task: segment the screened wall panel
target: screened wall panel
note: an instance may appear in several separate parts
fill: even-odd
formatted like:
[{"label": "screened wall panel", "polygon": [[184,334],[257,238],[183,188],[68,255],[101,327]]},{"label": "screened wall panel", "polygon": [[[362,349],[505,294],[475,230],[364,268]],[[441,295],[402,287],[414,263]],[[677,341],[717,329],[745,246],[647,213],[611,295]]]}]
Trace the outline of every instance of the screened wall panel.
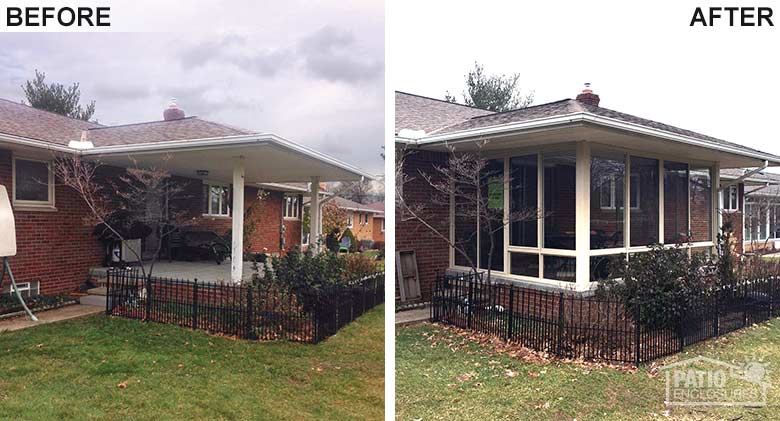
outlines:
[{"label": "screened wall panel", "polygon": [[576,158],[575,151],[569,152],[543,153],[544,173],[544,242],[543,247],[548,248],[573,250],[575,246],[576,190]]},{"label": "screened wall panel", "polygon": [[[530,211],[538,208],[538,158],[535,154],[526,156],[514,157],[510,159],[510,212],[521,212]],[[510,245],[519,246],[536,247],[538,240],[538,222],[535,218],[530,220],[513,222],[510,227]]]},{"label": "screened wall panel", "polygon": [[664,163],[664,244],[674,244],[687,242],[689,237],[688,213],[689,209],[688,180],[688,164],[666,161]]},{"label": "screened wall panel", "polygon": [[624,246],[625,197],[625,176],[626,166],[624,154],[616,154],[594,153],[591,160],[590,211],[591,249],[619,248]]},{"label": "screened wall panel", "polygon": [[712,181],[710,168],[692,168],[690,172],[690,225],[691,241],[695,242],[712,241]]},{"label": "screened wall panel", "polygon": [[630,156],[631,191],[630,195],[636,206],[632,205],[630,209],[630,246],[646,246],[658,242],[659,224],[659,160]]}]

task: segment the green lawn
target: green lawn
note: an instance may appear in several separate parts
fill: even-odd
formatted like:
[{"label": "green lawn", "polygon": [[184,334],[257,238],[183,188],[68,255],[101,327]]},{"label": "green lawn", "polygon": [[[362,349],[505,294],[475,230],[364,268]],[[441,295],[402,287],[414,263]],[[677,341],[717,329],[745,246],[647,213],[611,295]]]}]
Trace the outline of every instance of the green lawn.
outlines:
[{"label": "green lawn", "polygon": [[211,336],[205,333],[172,326],[98,316],[67,322],[44,325],[23,331],[0,333],[0,420],[109,419],[199,419],[204,420],[233,419],[383,419],[384,407],[384,306],[379,306],[341,330],[338,334],[317,345],[290,343],[262,343]]},{"label": "green lawn", "polygon": [[496,352],[496,346],[484,343],[478,344],[464,336],[428,324],[398,329],[396,339],[396,417],[400,420],[470,419],[577,420],[709,419],[742,420],[780,419],[780,320],[775,320],[688,348],[684,353],[664,359],[663,364],[701,355],[740,364],[755,358],[769,363],[767,381],[772,385],[767,394],[768,408],[721,407],[673,408],[665,411],[665,375],[656,375],[652,367],[642,367],[635,372],[591,365],[587,366],[557,362],[527,362],[520,358],[509,358],[506,352]]}]

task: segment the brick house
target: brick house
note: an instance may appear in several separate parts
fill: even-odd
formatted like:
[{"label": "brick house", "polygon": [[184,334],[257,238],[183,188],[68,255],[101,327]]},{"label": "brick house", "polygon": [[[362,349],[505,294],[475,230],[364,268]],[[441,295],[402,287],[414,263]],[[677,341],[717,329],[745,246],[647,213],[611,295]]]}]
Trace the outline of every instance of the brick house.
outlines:
[{"label": "brick house", "polygon": [[[186,229],[214,231],[218,233],[243,232],[245,212],[256,203],[251,216],[256,224],[255,233],[247,240],[251,251],[277,253],[299,246],[303,237],[301,220],[304,197],[315,197],[313,221],[320,216],[320,182],[356,180],[370,176],[353,166],[273,134],[250,132],[195,117],[188,117],[173,103],[164,111],[163,120],[115,126],[107,126],[69,118],[10,101],[0,99],[0,183],[6,187],[12,200],[17,232],[18,253],[11,260],[17,280],[22,283],[34,283],[42,294],[68,293],[84,283],[90,269],[101,266],[106,252],[84,221],[89,212],[82,199],[73,191],[56,180],[52,170],[53,160],[60,156],[79,155],[84,159],[101,163],[100,176],[117,176],[130,166],[153,166],[166,159],[166,169],[187,188],[187,209],[194,222]],[[232,259],[228,279],[241,280],[245,274],[242,259]],[[243,236],[232,236],[232,256],[242,256]],[[313,229],[308,235],[318,236],[320,232]]]},{"label": "brick house", "polygon": [[372,228],[373,238],[372,238],[375,243],[380,242],[384,243],[385,239],[385,216],[384,212],[385,206],[384,202],[377,202],[366,205],[370,208],[380,212],[373,214],[372,222]]},{"label": "brick house", "polygon": [[[762,182],[758,170],[780,164],[780,157],[723,140],[601,107],[599,97],[588,88],[574,98],[498,113],[402,92],[395,93],[396,149],[405,151],[404,172],[410,179],[402,188],[405,201],[424,205],[428,223],[460,245],[481,270],[492,268],[492,280],[533,288],[589,292],[608,274],[605,266],[610,256],[647,251],[651,244],[680,244],[696,252],[712,252],[723,219],[734,220],[736,246],[742,248],[742,210],[745,194]],[[446,165],[450,147],[456,153],[477,151],[488,160],[484,182],[492,205],[506,216],[513,210],[537,209],[543,217],[535,220],[514,222],[498,229],[493,238],[498,250],[489,263],[486,250],[489,239],[477,220],[465,218],[453,200],[431,200],[436,194],[419,172],[435,177],[434,166]],[[435,273],[469,271],[468,259],[450,247],[446,241],[414,221],[404,220],[398,211],[396,217],[396,253],[414,252],[422,299],[428,298]],[[732,192],[735,198],[734,209],[720,205]]]},{"label": "brick house", "polygon": [[347,212],[347,226],[358,241],[369,240],[374,241],[374,235],[375,225],[374,221],[375,215],[384,213],[383,212],[369,205],[363,204],[347,199],[336,196],[332,198],[334,204]]}]

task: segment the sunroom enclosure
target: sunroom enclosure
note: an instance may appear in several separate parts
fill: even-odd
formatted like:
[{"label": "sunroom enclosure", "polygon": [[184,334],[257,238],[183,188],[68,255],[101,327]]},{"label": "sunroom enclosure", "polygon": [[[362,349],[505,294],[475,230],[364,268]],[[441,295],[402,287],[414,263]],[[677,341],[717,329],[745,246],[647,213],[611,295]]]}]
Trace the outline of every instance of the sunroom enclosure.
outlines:
[{"label": "sunroom enclosure", "polygon": [[[466,254],[483,270],[491,268],[494,279],[515,280],[586,292],[609,274],[607,263],[612,256],[648,251],[651,244],[678,245],[695,250],[712,250],[719,225],[718,208],[719,162],[674,158],[582,141],[532,149],[514,149],[483,154],[489,161],[483,173],[482,194],[487,195],[487,205],[502,210],[506,222],[511,212],[526,209],[539,209],[541,217],[533,220],[512,222],[495,231],[493,261],[488,263],[489,235],[475,218],[464,218],[453,198],[450,205],[451,240],[465,245]],[[459,270],[469,270],[468,259],[451,248],[449,266]]]}]

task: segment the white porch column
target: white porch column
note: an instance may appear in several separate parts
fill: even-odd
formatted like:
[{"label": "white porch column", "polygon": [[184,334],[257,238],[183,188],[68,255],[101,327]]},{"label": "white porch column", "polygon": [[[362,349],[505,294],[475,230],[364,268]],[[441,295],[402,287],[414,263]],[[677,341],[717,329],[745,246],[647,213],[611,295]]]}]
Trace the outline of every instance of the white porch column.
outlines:
[{"label": "white porch column", "polygon": [[311,177],[311,183],[310,192],[311,196],[310,207],[310,235],[309,246],[313,253],[318,253],[320,249],[319,244],[321,218],[320,215],[319,186],[319,177],[313,176],[315,177]]},{"label": "white porch column", "polygon": [[245,173],[244,158],[240,157],[235,159],[233,170],[233,189],[232,212],[232,228],[231,279],[233,283],[241,283],[243,274],[243,241],[244,219],[244,184]]},{"label": "white porch column", "polygon": [[[720,232],[720,229],[722,225],[722,214],[721,210],[723,205],[720,200],[721,196],[720,191],[720,163],[716,162],[711,170],[713,171],[712,178],[712,207],[712,241],[717,245],[717,237]],[[714,252],[717,252],[717,248],[714,248]]]},{"label": "white porch column", "polygon": [[591,155],[590,144],[586,142],[578,142],[576,152],[576,227],[575,231],[576,251],[576,291],[584,291],[588,289],[590,285],[590,183]]}]

